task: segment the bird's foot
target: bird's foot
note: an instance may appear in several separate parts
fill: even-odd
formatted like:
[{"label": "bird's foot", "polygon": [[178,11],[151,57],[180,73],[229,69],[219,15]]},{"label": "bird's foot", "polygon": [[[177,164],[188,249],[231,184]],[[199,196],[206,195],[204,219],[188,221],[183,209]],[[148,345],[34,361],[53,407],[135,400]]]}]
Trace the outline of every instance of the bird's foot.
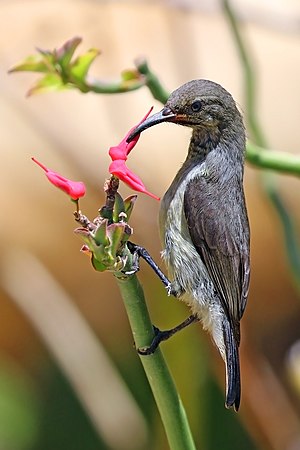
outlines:
[{"label": "bird's foot", "polygon": [[171,329],[160,331],[157,327],[153,326],[154,332],[154,337],[150,345],[145,347],[142,347],[137,350],[140,355],[149,355],[153,354],[160,344],[163,341],[167,340],[179,331],[185,328],[191,324],[199,320],[197,316],[192,315],[178,325]]},{"label": "bird's foot", "polygon": [[140,269],[139,259],[140,257],[137,251],[132,251],[130,247],[129,249],[132,254],[132,258],[131,269],[129,270],[124,271],[124,274],[128,276],[133,275],[139,271]]},{"label": "bird's foot", "polygon": [[127,243],[128,248],[132,254],[134,259],[131,271],[125,273],[126,275],[130,275],[136,273],[139,269],[139,260],[141,256],[148,264],[166,287],[168,294],[170,288],[170,294],[167,295],[173,295],[173,291],[171,287],[171,284],[168,278],[164,274],[159,267],[152,258],[146,249],[129,241]]},{"label": "bird's foot", "polygon": [[176,298],[178,298],[182,296],[184,292],[183,290],[177,281],[173,281],[166,284],[166,288],[168,296],[173,296]]},{"label": "bird's foot", "polygon": [[162,331],[160,330],[155,326],[153,326],[154,332],[154,337],[150,345],[149,346],[141,347],[137,350],[140,355],[149,355],[153,354],[158,347],[162,341],[169,339],[170,336],[171,338],[172,332],[171,334],[169,333],[173,331],[171,330],[166,330]]}]

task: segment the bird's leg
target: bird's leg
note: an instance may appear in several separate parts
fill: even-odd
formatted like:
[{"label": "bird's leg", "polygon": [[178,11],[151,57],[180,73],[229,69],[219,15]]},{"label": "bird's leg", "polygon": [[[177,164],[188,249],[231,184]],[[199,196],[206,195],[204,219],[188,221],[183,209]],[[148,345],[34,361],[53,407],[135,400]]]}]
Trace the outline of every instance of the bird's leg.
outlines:
[{"label": "bird's leg", "polygon": [[134,261],[131,272],[126,272],[127,276],[135,273],[139,270],[139,258],[142,257],[146,261],[156,274],[162,282],[166,288],[169,295],[173,295],[178,298],[178,292],[172,288],[172,284],[152,258],[148,252],[145,248],[133,243],[129,241],[127,243],[128,248],[134,257]]},{"label": "bird's leg", "polygon": [[141,355],[149,355],[153,354],[161,342],[167,340],[179,331],[185,328],[191,324],[199,320],[198,316],[192,315],[191,315],[181,323],[173,328],[171,329],[162,331],[155,327],[154,328],[155,335],[149,347],[143,347],[138,349],[138,353]]},{"label": "bird's leg", "polygon": [[[125,273],[129,275],[136,273],[139,269],[139,258],[142,257],[149,265],[154,271],[167,289],[168,295],[172,295],[178,298],[182,293],[181,288],[176,288],[175,284],[170,282],[152,258],[146,249],[129,241],[127,243],[128,248],[132,254],[134,259],[131,271]],[[199,320],[197,316],[191,315],[185,320],[181,323],[172,329],[160,331],[157,327],[153,326],[155,335],[149,347],[138,348],[138,353],[142,355],[149,355],[155,352],[160,343],[168,339],[176,333],[190,325],[192,323]]]}]

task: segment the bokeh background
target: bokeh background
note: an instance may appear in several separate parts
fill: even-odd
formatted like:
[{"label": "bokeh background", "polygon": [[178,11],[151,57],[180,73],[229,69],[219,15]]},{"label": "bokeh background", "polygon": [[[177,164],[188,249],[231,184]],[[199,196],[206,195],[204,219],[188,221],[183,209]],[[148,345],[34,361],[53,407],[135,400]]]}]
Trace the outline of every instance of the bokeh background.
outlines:
[{"label": "bokeh background", "polygon": [[[39,48],[54,49],[73,36],[82,36],[81,53],[94,46],[103,52],[93,65],[92,73],[101,79],[116,80],[122,70],[134,67],[134,58],[144,55],[166,88],[171,91],[190,79],[207,78],[218,82],[231,92],[243,111],[245,107],[243,72],[229,25],[220,2],[197,1],[67,1],[1,0],[0,59],[1,224],[0,233],[0,450],[164,450],[168,447],[157,410],[134,347],[124,308],[112,274],[94,272],[86,257],[79,252],[81,243],[74,234],[73,207],[65,195],[52,188],[29,158],[34,155],[48,166],[70,178],[85,181],[89,192],[81,204],[84,213],[93,219],[104,201],[103,188],[109,162],[107,149],[118,142],[153,104],[157,111],[161,106],[145,88],[130,93],[107,96],[66,91],[25,98],[26,92],[37,77],[31,74],[7,74],[8,69]],[[242,322],[241,360],[243,383],[242,405],[238,415],[224,408],[224,367],[217,352],[199,325],[194,325],[163,345],[163,350],[185,405],[198,449],[245,449],[300,450],[300,282],[291,275],[280,220],[265,194],[260,170],[247,165],[245,176],[246,194],[252,233],[252,277],[248,306]],[[233,4],[257,75],[257,115],[271,148],[294,153],[299,153],[300,131],[300,9],[299,2],[283,0],[277,2],[236,0]],[[129,166],[141,176],[150,191],[162,195],[185,157],[190,131],[165,124],[144,134],[130,160]],[[154,323],[163,329],[173,326],[188,315],[187,307],[168,297],[154,275],[143,263],[140,275]],[[157,225],[158,202],[140,194],[132,218],[136,242],[146,247],[158,262],[160,247]],[[295,177],[280,175],[277,179],[279,190],[289,209],[296,231],[300,230],[299,195],[300,181]],[[123,194],[131,192],[124,186],[120,186]]]}]

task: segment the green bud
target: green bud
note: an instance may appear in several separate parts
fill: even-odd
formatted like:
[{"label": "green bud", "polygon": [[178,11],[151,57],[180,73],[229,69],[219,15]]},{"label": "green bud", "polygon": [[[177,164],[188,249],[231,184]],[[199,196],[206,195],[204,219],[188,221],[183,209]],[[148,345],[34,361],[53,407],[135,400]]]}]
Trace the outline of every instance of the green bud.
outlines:
[{"label": "green bud", "polygon": [[110,242],[108,237],[107,234],[107,227],[108,221],[107,219],[103,219],[102,221],[97,227],[93,233],[93,236],[97,245],[103,244],[101,245],[105,246],[108,246]]},{"label": "green bud", "polygon": [[110,243],[109,247],[107,249],[108,254],[112,257],[111,258],[115,259],[117,255],[117,252],[122,242],[124,234],[124,229],[126,225],[127,224],[121,223],[116,223],[109,225],[107,228],[107,233],[109,237]]},{"label": "green bud", "polygon": [[125,207],[123,199],[119,193],[117,191],[115,194],[115,200],[113,212],[113,222],[119,222],[119,217],[120,213],[124,213],[125,211]]},{"label": "green bud", "polygon": [[136,195],[131,195],[124,199],[124,212],[126,213],[127,217],[127,221],[128,221],[132,212],[133,208],[138,196]]}]

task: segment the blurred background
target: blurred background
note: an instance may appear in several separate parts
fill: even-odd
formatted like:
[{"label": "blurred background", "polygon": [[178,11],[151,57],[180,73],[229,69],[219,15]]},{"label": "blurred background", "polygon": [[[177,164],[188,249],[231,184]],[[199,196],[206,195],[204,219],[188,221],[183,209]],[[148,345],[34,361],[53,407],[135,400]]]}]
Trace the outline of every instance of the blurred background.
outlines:
[{"label": "blurred background", "polygon": [[[96,46],[102,52],[92,67],[93,75],[106,80],[118,80],[121,70],[134,68],[134,58],[144,55],[167,90],[171,91],[190,79],[207,78],[222,84],[231,93],[245,112],[243,72],[229,24],[220,2],[186,0],[152,1],[59,1],[1,0],[0,5],[1,26],[0,31],[0,128],[1,154],[0,199],[2,222],[0,238],[0,450],[167,450],[168,446],[156,407],[134,347],[124,308],[112,274],[95,272],[86,257],[79,252],[81,243],[74,234],[73,205],[47,182],[30,160],[31,155],[68,178],[85,181],[89,192],[80,204],[83,212],[92,219],[104,202],[103,183],[108,174],[108,147],[116,144],[153,104],[156,111],[161,108],[145,87],[130,93],[106,96],[69,91],[24,97],[38,76],[24,73],[8,75],[7,70],[39,48],[54,49],[75,35],[83,38],[79,53]],[[224,367],[219,355],[199,325],[194,325],[163,345],[163,350],[185,405],[198,449],[245,449],[300,450],[300,278],[291,275],[280,219],[265,193],[260,169],[246,165],[245,187],[252,234],[252,280],[247,310],[242,322],[241,366],[243,387],[242,403],[239,414],[224,409]],[[296,1],[275,1],[235,0],[232,5],[238,17],[257,75],[257,115],[271,148],[299,154],[300,130],[300,4]],[[161,197],[185,157],[190,133],[187,129],[164,124],[144,134],[128,164],[143,180],[150,191]],[[154,275],[143,263],[139,277],[143,284],[153,322],[162,329],[175,325],[189,314],[186,307],[168,296]],[[157,229],[158,202],[140,194],[131,221],[135,233],[134,241],[146,247],[157,262],[160,258],[160,244]],[[277,186],[290,212],[296,231],[300,230],[299,193],[300,179],[278,174]],[[123,184],[120,192],[125,195],[130,192]]]}]

